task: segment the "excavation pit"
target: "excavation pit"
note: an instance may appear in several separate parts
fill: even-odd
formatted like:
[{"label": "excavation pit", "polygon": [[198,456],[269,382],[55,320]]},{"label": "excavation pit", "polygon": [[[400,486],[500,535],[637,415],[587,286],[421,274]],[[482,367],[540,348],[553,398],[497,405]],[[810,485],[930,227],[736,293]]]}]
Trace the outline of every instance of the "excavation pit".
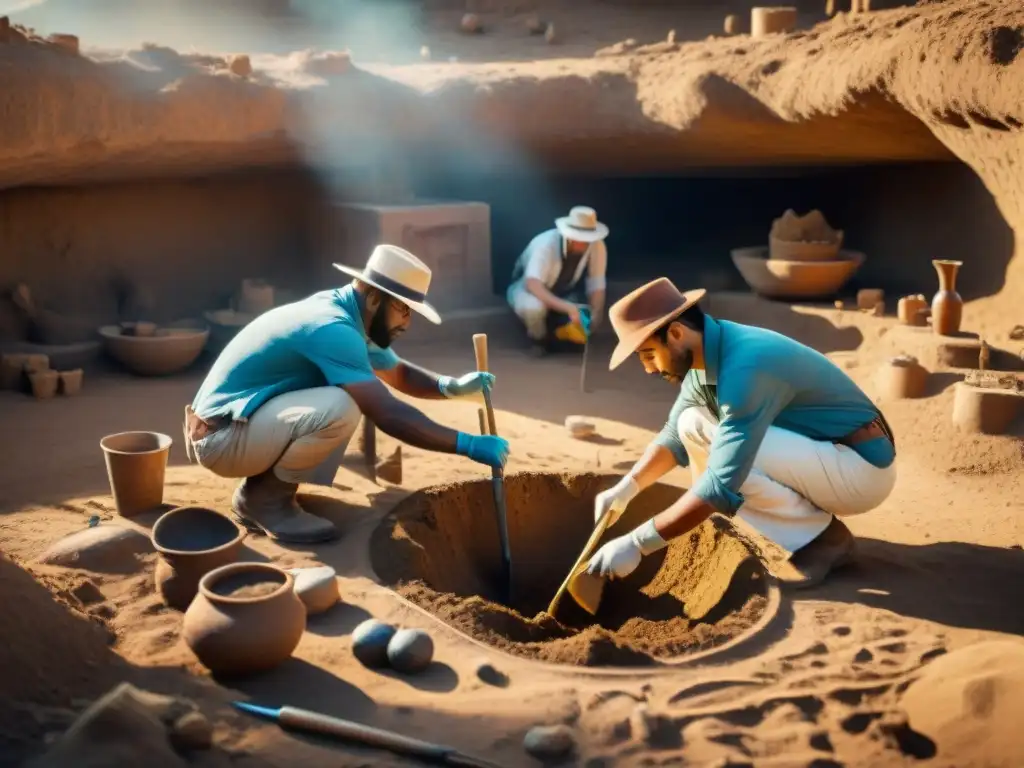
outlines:
[{"label": "excavation pit", "polygon": [[[512,604],[502,605],[501,561],[491,482],[485,480],[426,488],[401,501],[384,519],[371,537],[371,560],[378,577],[402,597],[470,638],[511,654],[546,662],[587,667],[630,667],[678,664],[700,653],[744,641],[765,624],[776,601],[772,583],[759,559],[725,520],[714,516],[689,534],[671,542],[665,550],[645,558],[638,569],[626,580],[608,582],[596,617],[588,615],[566,594],[554,618],[546,613],[547,606],[593,531],[593,498],[619,479],[614,475],[521,473],[506,477],[509,538],[513,561]],[[676,500],[682,490],[659,483],[640,494],[601,541],[626,533]]]}]

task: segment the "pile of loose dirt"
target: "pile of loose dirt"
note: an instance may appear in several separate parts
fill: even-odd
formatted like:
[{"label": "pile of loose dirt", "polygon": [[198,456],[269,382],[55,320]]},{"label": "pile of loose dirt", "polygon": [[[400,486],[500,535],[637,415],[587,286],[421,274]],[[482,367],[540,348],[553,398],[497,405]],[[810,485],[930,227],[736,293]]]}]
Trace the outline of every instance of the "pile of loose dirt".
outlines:
[{"label": "pile of loose dirt", "polygon": [[[511,607],[499,601],[499,559],[490,482],[466,483],[427,489],[400,503],[376,531],[371,547],[375,569],[398,593],[467,635],[508,652],[550,662],[588,666],[650,664],[725,642],[752,626],[765,611],[765,579],[762,567],[725,521],[709,521],[650,557],[627,579],[607,583],[598,615],[590,617],[566,595],[555,619],[544,610],[585,543],[593,527],[593,498],[615,478],[591,474],[556,475],[524,473],[506,477],[509,536],[513,556],[514,594]],[[641,493],[604,539],[624,533],[663,508],[678,496],[678,489],[656,486]]]}]

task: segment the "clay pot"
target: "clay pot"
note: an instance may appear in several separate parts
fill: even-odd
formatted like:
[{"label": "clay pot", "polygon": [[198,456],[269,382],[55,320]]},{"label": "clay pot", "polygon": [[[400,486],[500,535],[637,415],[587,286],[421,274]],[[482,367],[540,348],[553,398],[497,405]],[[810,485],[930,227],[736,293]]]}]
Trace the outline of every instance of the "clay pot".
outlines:
[{"label": "clay pot", "polygon": [[[204,666],[216,675],[243,675],[268,670],[287,660],[296,648],[306,627],[307,610],[294,591],[294,578],[287,572],[266,563],[235,563],[218,568],[206,574],[200,581],[198,594],[185,613],[182,628],[182,638]],[[250,590],[265,590],[251,596],[244,594]]]},{"label": "clay pot", "polygon": [[899,322],[905,325],[912,326],[922,326],[926,324],[925,319],[929,310],[928,303],[924,295],[919,294],[915,295],[909,295],[901,298],[898,303],[897,314]]},{"label": "clay pot", "polygon": [[73,370],[60,372],[59,376],[60,380],[60,390],[63,395],[68,396],[73,396],[79,393],[81,389],[84,374],[82,369],[77,369]]},{"label": "clay pot", "polygon": [[163,501],[165,471],[172,439],[167,435],[154,432],[135,431],[107,435],[99,442],[104,454],[111,491],[118,514],[125,517],[131,517],[158,507]]},{"label": "clay pot", "polygon": [[1011,425],[1024,410],[1024,396],[1013,390],[1008,390],[978,387],[964,382],[958,382],[956,386],[952,414],[952,423],[965,432],[995,435],[1005,434]]},{"label": "clay pot", "polygon": [[152,528],[151,537],[155,549],[160,555],[155,572],[156,587],[168,606],[181,611],[185,611],[198,592],[199,583],[203,576],[216,568],[236,562],[247,533],[226,517],[212,510],[201,507],[180,507],[169,511],[160,517]]},{"label": "clay pot", "polygon": [[14,390],[18,391],[23,390],[25,361],[29,355],[21,354],[5,354],[0,359],[0,387],[5,390]]},{"label": "clay pot", "polygon": [[145,376],[159,376],[173,374],[190,366],[201,355],[209,335],[209,329],[171,328],[157,329],[154,335],[147,337],[138,333],[140,324],[136,324],[135,335],[123,335],[119,326],[104,326],[98,330],[103,339],[106,351],[132,373]]},{"label": "clay pot", "polygon": [[239,302],[239,311],[245,314],[258,315],[274,307],[274,287],[261,279],[250,278],[243,280]]},{"label": "clay pot", "polygon": [[962,265],[962,261],[942,260],[932,261],[938,275],[940,287],[933,298],[931,308],[933,332],[942,335],[953,335],[960,331],[963,301],[955,289],[958,270]]},{"label": "clay pot", "polygon": [[925,393],[928,377],[928,371],[912,356],[905,355],[890,359],[880,372],[880,389],[883,397],[891,399],[919,398]]},{"label": "clay pot", "polygon": [[822,262],[834,261],[839,253],[841,242],[819,242],[785,241],[770,235],[769,240],[769,258],[773,260],[791,261]]},{"label": "clay pot", "polygon": [[755,38],[778,33],[788,33],[795,29],[797,22],[797,9],[793,7],[752,7],[751,12],[751,36]]},{"label": "clay pot", "polygon": [[850,278],[864,262],[865,254],[853,251],[840,251],[838,260],[819,262],[786,261],[766,258],[768,254],[768,247],[737,248],[732,251],[732,260],[743,278],[753,291],[763,296],[773,298],[817,298],[835,294]]},{"label": "clay pot", "polygon": [[59,381],[59,372],[51,370],[44,370],[42,371],[33,371],[28,374],[31,385],[33,395],[40,400],[53,398],[57,392]]}]

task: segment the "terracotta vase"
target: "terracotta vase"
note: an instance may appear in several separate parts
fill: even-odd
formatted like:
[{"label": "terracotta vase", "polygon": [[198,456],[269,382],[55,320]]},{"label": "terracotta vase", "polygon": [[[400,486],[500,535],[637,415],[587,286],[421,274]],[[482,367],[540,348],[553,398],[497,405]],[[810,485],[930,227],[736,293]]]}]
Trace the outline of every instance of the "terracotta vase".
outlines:
[{"label": "terracotta vase", "polygon": [[246,675],[268,670],[286,661],[296,648],[306,627],[306,608],[294,591],[294,579],[292,575],[272,565],[263,563],[235,563],[218,568],[205,575],[200,581],[199,592],[184,615],[182,633],[183,640],[208,670],[217,675]]},{"label": "terracotta vase", "polygon": [[151,537],[154,547],[160,555],[155,571],[156,588],[168,606],[184,612],[197,594],[200,580],[210,571],[236,561],[247,533],[226,517],[213,510],[200,507],[180,507],[169,511],[160,517],[153,526]]},{"label": "terracotta vase", "polygon": [[959,268],[963,265],[961,261],[941,260],[932,260],[938,276],[940,286],[933,298],[931,308],[933,332],[942,335],[953,335],[959,331],[961,322],[963,301],[956,291],[956,280]]}]

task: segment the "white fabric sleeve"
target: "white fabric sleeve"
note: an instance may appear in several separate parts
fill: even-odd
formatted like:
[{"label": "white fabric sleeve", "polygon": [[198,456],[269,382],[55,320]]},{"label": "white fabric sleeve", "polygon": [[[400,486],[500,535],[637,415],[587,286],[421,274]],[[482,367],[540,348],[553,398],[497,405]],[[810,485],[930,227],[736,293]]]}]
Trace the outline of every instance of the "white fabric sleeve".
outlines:
[{"label": "white fabric sleeve", "polygon": [[590,256],[588,267],[588,274],[586,282],[586,291],[588,295],[595,292],[606,288],[607,251],[604,241],[597,241],[592,247],[592,252]]},{"label": "white fabric sleeve", "polygon": [[527,247],[528,252],[524,272],[524,279],[534,278],[542,282],[545,286],[550,288],[557,276],[557,272],[553,277],[552,272],[558,269],[559,254],[556,246],[551,243],[549,239],[542,235],[535,238]]}]

